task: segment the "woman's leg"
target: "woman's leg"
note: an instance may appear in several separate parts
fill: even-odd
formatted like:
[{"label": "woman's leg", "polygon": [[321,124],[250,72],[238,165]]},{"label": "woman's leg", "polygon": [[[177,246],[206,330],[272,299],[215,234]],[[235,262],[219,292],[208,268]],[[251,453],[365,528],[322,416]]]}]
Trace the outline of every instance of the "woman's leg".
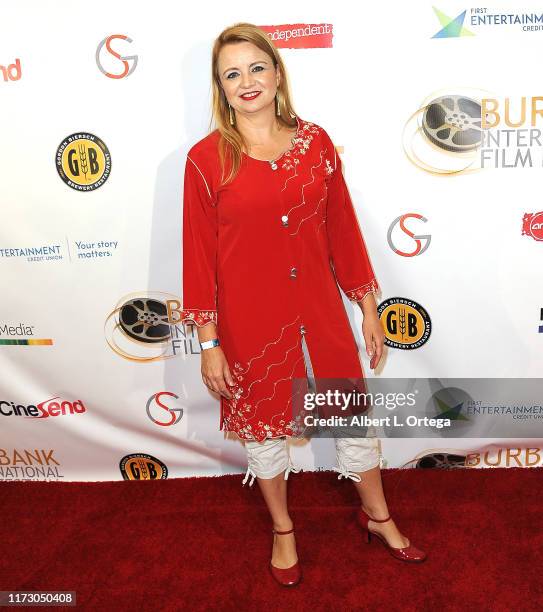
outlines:
[{"label": "woman's leg", "polygon": [[[255,475],[272,519],[274,529],[278,531],[288,531],[294,526],[288,511],[287,498],[287,479],[290,471],[298,471],[291,465],[289,457],[286,437],[267,439],[262,442],[250,441],[245,442],[248,459],[248,474],[250,470]],[[274,537],[271,563],[276,567],[283,569],[293,566],[297,561],[295,537],[294,533]]]},{"label": "woman's leg", "polygon": [[[336,437],[335,439],[339,470],[343,475],[352,479],[360,497],[362,509],[370,516],[379,519],[384,519],[390,516],[382,485],[380,465],[380,457],[377,438],[348,438]],[[369,521],[370,530],[381,533],[392,547],[401,548],[409,545],[409,540],[400,532],[392,519],[383,523]]]}]

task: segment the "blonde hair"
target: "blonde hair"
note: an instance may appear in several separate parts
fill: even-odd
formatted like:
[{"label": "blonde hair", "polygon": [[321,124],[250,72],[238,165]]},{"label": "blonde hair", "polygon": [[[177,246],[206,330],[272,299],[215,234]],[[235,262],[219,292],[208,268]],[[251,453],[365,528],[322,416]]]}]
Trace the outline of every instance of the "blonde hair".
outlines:
[{"label": "blonde hair", "polygon": [[[281,78],[276,92],[280,115],[276,115],[277,121],[285,127],[292,127],[297,126],[296,115],[292,106],[286,70],[285,66],[277,49],[266,33],[253,24],[241,22],[229,27],[222,31],[214,42],[212,53],[212,115],[210,125],[210,130],[214,123],[221,136],[219,143],[219,156],[222,172],[222,185],[226,184],[235,178],[241,164],[243,147],[247,148],[247,144],[235,125],[230,124],[228,103],[222,87],[218,70],[218,55],[225,44],[244,42],[250,42],[263,51],[272,59],[274,67],[279,67]],[[227,162],[231,163],[226,177]]]}]

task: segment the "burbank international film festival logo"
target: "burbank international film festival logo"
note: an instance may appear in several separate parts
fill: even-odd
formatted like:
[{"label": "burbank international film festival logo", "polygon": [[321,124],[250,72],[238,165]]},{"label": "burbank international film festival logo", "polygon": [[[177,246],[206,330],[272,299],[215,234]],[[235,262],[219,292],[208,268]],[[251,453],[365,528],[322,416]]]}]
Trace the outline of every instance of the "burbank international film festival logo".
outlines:
[{"label": "burbank international film festival logo", "polygon": [[487,91],[470,88],[459,88],[454,92],[443,90],[432,93],[423,100],[416,111],[407,119],[402,132],[402,146],[409,161],[418,168],[435,175],[452,176],[492,169],[512,171],[512,169],[543,168],[543,143],[540,126],[543,122],[543,96],[521,97],[498,97]]},{"label": "burbank international film festival logo", "polygon": [[182,307],[181,301],[177,296],[164,292],[141,291],[123,296],[107,316],[104,325],[105,341],[116,354],[128,360],[144,363],[169,359],[176,357],[180,354],[186,355],[201,354],[195,325],[186,326],[180,323]]}]

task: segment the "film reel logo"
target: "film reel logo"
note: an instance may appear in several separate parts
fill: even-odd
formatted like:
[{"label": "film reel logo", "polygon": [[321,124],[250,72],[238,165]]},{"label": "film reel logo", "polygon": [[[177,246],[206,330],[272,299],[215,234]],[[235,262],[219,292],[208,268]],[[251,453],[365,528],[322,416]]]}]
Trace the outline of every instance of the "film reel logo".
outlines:
[{"label": "film reel logo", "polygon": [[426,310],[418,303],[411,299],[399,297],[393,297],[382,302],[378,307],[377,311],[385,333],[385,345],[394,348],[407,350],[419,348],[427,342],[431,333],[431,320]]},{"label": "film reel logo", "polygon": [[525,213],[523,217],[522,228],[522,235],[526,235],[531,237],[537,241],[543,241],[543,211],[535,213]]},{"label": "film reel logo", "polygon": [[77,191],[93,191],[102,186],[109,177],[111,170],[111,158],[108,148],[102,140],[93,134],[89,133],[73,133],[64,139],[57,149],[56,156],[56,165],[59,176],[65,184]]},{"label": "film reel logo", "polygon": [[[427,234],[416,234],[411,231],[405,226],[405,222],[407,219],[414,218],[426,223],[427,219],[423,215],[416,213],[406,213],[399,216],[390,224],[387,234],[387,241],[390,248],[398,255],[406,257],[412,257],[420,255],[426,251],[430,244],[431,240],[431,235]],[[403,251],[393,243],[393,232],[397,225],[405,235],[406,235],[415,241],[415,248],[409,252]]]},{"label": "film reel logo", "polygon": [[186,331],[183,325],[178,325],[180,320],[181,302],[175,295],[161,292],[141,292],[127,295],[120,299],[113,310],[107,315],[104,325],[105,340],[116,354],[131,361],[144,362],[158,361],[176,357],[176,352],[181,349],[181,344],[186,343],[184,354],[195,354],[193,343],[199,348],[194,330]]},{"label": "film reel logo", "polygon": [[[478,152],[483,142],[484,130],[482,123],[482,101],[484,97],[481,92],[480,100],[471,95],[453,94],[433,94],[424,101],[421,106],[407,121],[404,127],[402,138],[404,151],[409,160],[417,167],[433,174],[442,175],[453,175],[481,170]],[[489,112],[484,117],[489,118]]]},{"label": "film reel logo", "polygon": [[446,470],[470,467],[467,463],[467,453],[463,455],[456,449],[433,449],[418,453],[415,457],[400,467],[404,468],[425,469],[442,469]]},{"label": "film reel logo", "polygon": [[168,475],[168,468],[162,461],[148,454],[140,453],[135,453],[124,456],[120,461],[119,467],[124,480],[151,480],[166,479]]},{"label": "film reel logo", "polygon": [[170,331],[168,311],[165,303],[151,298],[138,298],[129,300],[122,305],[119,312],[119,322],[124,332],[131,338],[147,343],[153,344],[163,342],[170,337]]}]

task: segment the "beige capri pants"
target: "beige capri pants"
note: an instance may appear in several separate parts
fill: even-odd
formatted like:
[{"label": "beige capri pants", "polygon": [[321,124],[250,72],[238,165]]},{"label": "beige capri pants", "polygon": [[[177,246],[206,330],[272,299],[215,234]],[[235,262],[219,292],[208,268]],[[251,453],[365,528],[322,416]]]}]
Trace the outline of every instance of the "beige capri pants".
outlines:
[{"label": "beige capri pants", "polygon": [[[282,437],[267,439],[261,442],[249,440],[244,442],[248,460],[248,467],[243,482],[243,486],[250,478],[249,487],[253,484],[255,478],[270,479],[285,471],[284,477],[286,481],[290,472],[298,473],[301,469],[296,467],[291,463],[287,442],[287,437]],[[333,470],[339,472],[338,479],[345,477],[357,482],[362,480],[357,473],[366,471],[381,465],[382,457],[380,453],[377,438],[357,438],[335,437],[337,465]]]}]

